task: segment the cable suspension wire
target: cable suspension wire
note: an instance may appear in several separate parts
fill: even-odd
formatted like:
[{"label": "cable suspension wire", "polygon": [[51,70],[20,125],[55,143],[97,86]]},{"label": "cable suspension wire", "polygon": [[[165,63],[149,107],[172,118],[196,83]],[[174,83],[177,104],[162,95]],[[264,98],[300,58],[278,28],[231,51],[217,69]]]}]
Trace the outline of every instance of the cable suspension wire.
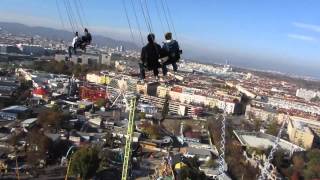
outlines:
[{"label": "cable suspension wire", "polygon": [[56,0],[57,11],[59,15],[60,22],[63,29],[64,30],[66,30],[62,16],[59,4],[58,0]]},{"label": "cable suspension wire", "polygon": [[73,0],[75,6],[74,6],[76,10],[76,12],[78,16],[79,21],[82,28],[84,29],[84,25],[81,15],[79,8],[80,8],[77,2],[79,2],[77,0]]},{"label": "cable suspension wire", "polygon": [[157,2],[159,1],[157,0],[155,1],[153,2],[155,2],[155,6],[160,23],[162,32],[164,35],[165,33],[163,21],[161,15],[161,11],[160,13],[159,7]]},{"label": "cable suspension wire", "polygon": [[73,9],[69,0],[66,0],[67,4],[70,14],[71,18],[75,25],[75,28],[78,29],[79,29],[79,26],[76,18],[74,14]]},{"label": "cable suspension wire", "polygon": [[170,31],[171,33],[171,29],[168,19],[167,14],[165,9],[164,4],[162,0],[160,0],[162,9],[164,14],[165,20],[167,24],[169,32]]},{"label": "cable suspension wire", "polygon": [[135,5],[133,1],[134,0],[131,0],[131,3],[134,14],[138,29],[140,38],[140,40],[143,47],[144,43],[144,42],[142,34],[141,29],[140,23],[137,15]]},{"label": "cable suspension wire", "polygon": [[152,31],[153,33],[153,27],[151,17],[149,11],[147,0],[144,0],[145,7],[148,20]]},{"label": "cable suspension wire", "polygon": [[146,26],[149,32],[151,33],[152,31],[151,27],[146,17],[146,16],[142,2],[142,0],[138,1],[140,2],[140,6],[145,22]]},{"label": "cable suspension wire", "polygon": [[70,25],[71,28],[74,33],[75,31],[75,27],[72,20],[69,10],[68,6],[66,1],[68,0],[64,0],[63,3],[64,1],[64,5],[66,10],[66,14],[67,14]]},{"label": "cable suspension wire", "polygon": [[83,7],[81,0],[78,0],[78,3],[80,7],[80,11],[81,13],[86,26],[87,26],[88,28],[89,24],[87,20],[86,14]]},{"label": "cable suspension wire", "polygon": [[123,5],[126,16],[130,31],[131,37],[133,42],[135,42],[135,38],[134,37],[132,28],[128,13],[127,8],[125,2],[125,0],[122,0]]},{"label": "cable suspension wire", "polygon": [[164,0],[166,8],[167,8],[168,16],[171,23],[172,28],[174,32],[175,38],[176,39],[178,39],[176,31],[174,24],[173,19],[171,15],[171,12],[168,5],[167,0]]}]

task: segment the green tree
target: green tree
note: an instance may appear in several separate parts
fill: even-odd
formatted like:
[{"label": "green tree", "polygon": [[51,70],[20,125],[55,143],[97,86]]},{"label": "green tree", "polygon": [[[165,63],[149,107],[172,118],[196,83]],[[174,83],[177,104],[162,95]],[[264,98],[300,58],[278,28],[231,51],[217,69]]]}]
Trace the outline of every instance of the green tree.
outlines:
[{"label": "green tree", "polygon": [[92,178],[95,174],[99,167],[100,160],[98,155],[99,153],[99,151],[94,147],[83,147],[73,154],[71,164],[71,173],[76,176],[80,177],[80,179],[85,180]]},{"label": "green tree", "polygon": [[146,115],[146,113],[144,112],[140,112],[139,115],[140,119],[145,119]]},{"label": "green tree", "polygon": [[106,103],[106,99],[101,98],[99,99],[95,102],[95,105],[100,108],[101,107],[105,106],[107,102]]},{"label": "green tree", "polygon": [[280,127],[277,122],[276,120],[272,120],[268,126],[266,132],[267,134],[271,134],[272,135],[277,136],[277,135],[279,131]]},{"label": "green tree", "polygon": [[318,96],[315,97],[309,100],[312,102],[320,102],[320,97]]},{"label": "green tree", "polygon": [[320,177],[320,149],[313,149],[307,152],[307,157],[308,161],[306,165],[306,170],[305,168],[304,175],[305,179],[315,179]]},{"label": "green tree", "polygon": [[260,119],[256,118],[254,118],[253,121],[254,129],[255,131],[259,131],[261,127],[262,123],[262,121]]}]

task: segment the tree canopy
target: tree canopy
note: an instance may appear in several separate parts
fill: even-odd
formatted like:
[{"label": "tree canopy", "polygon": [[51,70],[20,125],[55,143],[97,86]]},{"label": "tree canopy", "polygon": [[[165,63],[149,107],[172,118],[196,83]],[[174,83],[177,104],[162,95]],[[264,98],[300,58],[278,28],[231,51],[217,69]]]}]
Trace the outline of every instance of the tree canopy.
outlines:
[{"label": "tree canopy", "polygon": [[99,151],[94,147],[83,147],[74,153],[71,160],[71,170],[72,174],[77,176],[81,178],[80,179],[84,180],[92,178],[96,173],[97,169],[98,171],[100,161],[99,156]]}]

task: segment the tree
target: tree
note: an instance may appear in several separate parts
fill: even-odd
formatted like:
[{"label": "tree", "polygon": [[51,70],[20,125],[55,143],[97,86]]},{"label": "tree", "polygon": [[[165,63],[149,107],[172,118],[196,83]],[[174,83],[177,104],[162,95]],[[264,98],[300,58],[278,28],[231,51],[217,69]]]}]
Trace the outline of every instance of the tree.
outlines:
[{"label": "tree", "polygon": [[254,118],[253,121],[254,129],[255,131],[259,131],[261,127],[262,123],[262,121],[260,119],[256,118]]},{"label": "tree", "polygon": [[163,105],[162,112],[162,120],[165,120],[168,114],[169,110],[169,95],[166,95],[165,97],[165,101]]},{"label": "tree", "polygon": [[313,97],[315,98],[310,99],[311,102],[320,102],[320,97],[318,96]]},{"label": "tree", "polygon": [[295,171],[294,171],[290,179],[293,180],[300,180],[301,179],[300,174],[299,172]]},{"label": "tree", "polygon": [[83,147],[73,154],[71,161],[71,170],[72,174],[80,177],[80,179],[84,180],[92,178],[95,174],[97,170],[99,167],[100,160],[98,154],[99,154],[98,150],[94,147]]},{"label": "tree", "polygon": [[38,116],[38,122],[41,126],[42,127],[46,130],[52,130],[52,128],[53,128],[57,130],[61,128],[62,123],[63,119],[64,118],[62,113],[52,110],[48,110],[41,112]]},{"label": "tree", "polygon": [[278,133],[280,128],[276,120],[272,120],[268,126],[266,132],[267,134],[271,134],[272,135],[277,136]]},{"label": "tree", "polygon": [[144,127],[142,131],[146,134],[152,139],[159,139],[161,135],[160,134],[160,130],[159,126],[155,125],[146,125],[148,126]]},{"label": "tree", "polygon": [[38,165],[39,165],[40,160],[46,160],[48,154],[49,156],[50,152],[50,151],[53,144],[51,140],[41,131],[38,130],[40,129],[35,128],[30,132],[28,133],[27,140],[28,147],[27,148],[27,162],[31,167],[35,167]]},{"label": "tree", "polygon": [[101,107],[105,106],[106,104],[106,99],[101,98],[99,99],[95,102],[95,105],[100,108]]},{"label": "tree", "polygon": [[292,159],[293,167],[295,171],[302,172],[304,168],[305,164],[305,162],[303,156],[299,154],[297,154],[293,156]]},{"label": "tree", "polygon": [[315,179],[320,177],[320,149],[313,149],[307,152],[307,157],[308,161],[306,165],[306,170],[305,168],[304,175],[305,179]]},{"label": "tree", "polygon": [[274,157],[272,161],[274,165],[279,169],[277,170],[281,170],[281,169],[284,164],[284,161],[283,163],[285,156],[285,151],[281,149],[279,149],[274,153]]},{"label": "tree", "polygon": [[144,112],[140,112],[139,115],[140,119],[145,119],[146,115],[146,113]]}]

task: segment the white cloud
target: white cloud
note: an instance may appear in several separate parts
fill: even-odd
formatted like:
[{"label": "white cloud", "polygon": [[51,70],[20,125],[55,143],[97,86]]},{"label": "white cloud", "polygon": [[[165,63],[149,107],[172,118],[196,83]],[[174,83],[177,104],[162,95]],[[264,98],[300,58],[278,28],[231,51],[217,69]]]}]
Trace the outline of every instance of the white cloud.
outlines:
[{"label": "white cloud", "polygon": [[294,39],[305,41],[314,42],[318,40],[314,37],[305,35],[297,34],[287,34],[288,37]]},{"label": "white cloud", "polygon": [[292,24],[296,27],[312,31],[316,32],[320,32],[320,25],[310,24],[303,23],[299,22],[293,22]]}]

